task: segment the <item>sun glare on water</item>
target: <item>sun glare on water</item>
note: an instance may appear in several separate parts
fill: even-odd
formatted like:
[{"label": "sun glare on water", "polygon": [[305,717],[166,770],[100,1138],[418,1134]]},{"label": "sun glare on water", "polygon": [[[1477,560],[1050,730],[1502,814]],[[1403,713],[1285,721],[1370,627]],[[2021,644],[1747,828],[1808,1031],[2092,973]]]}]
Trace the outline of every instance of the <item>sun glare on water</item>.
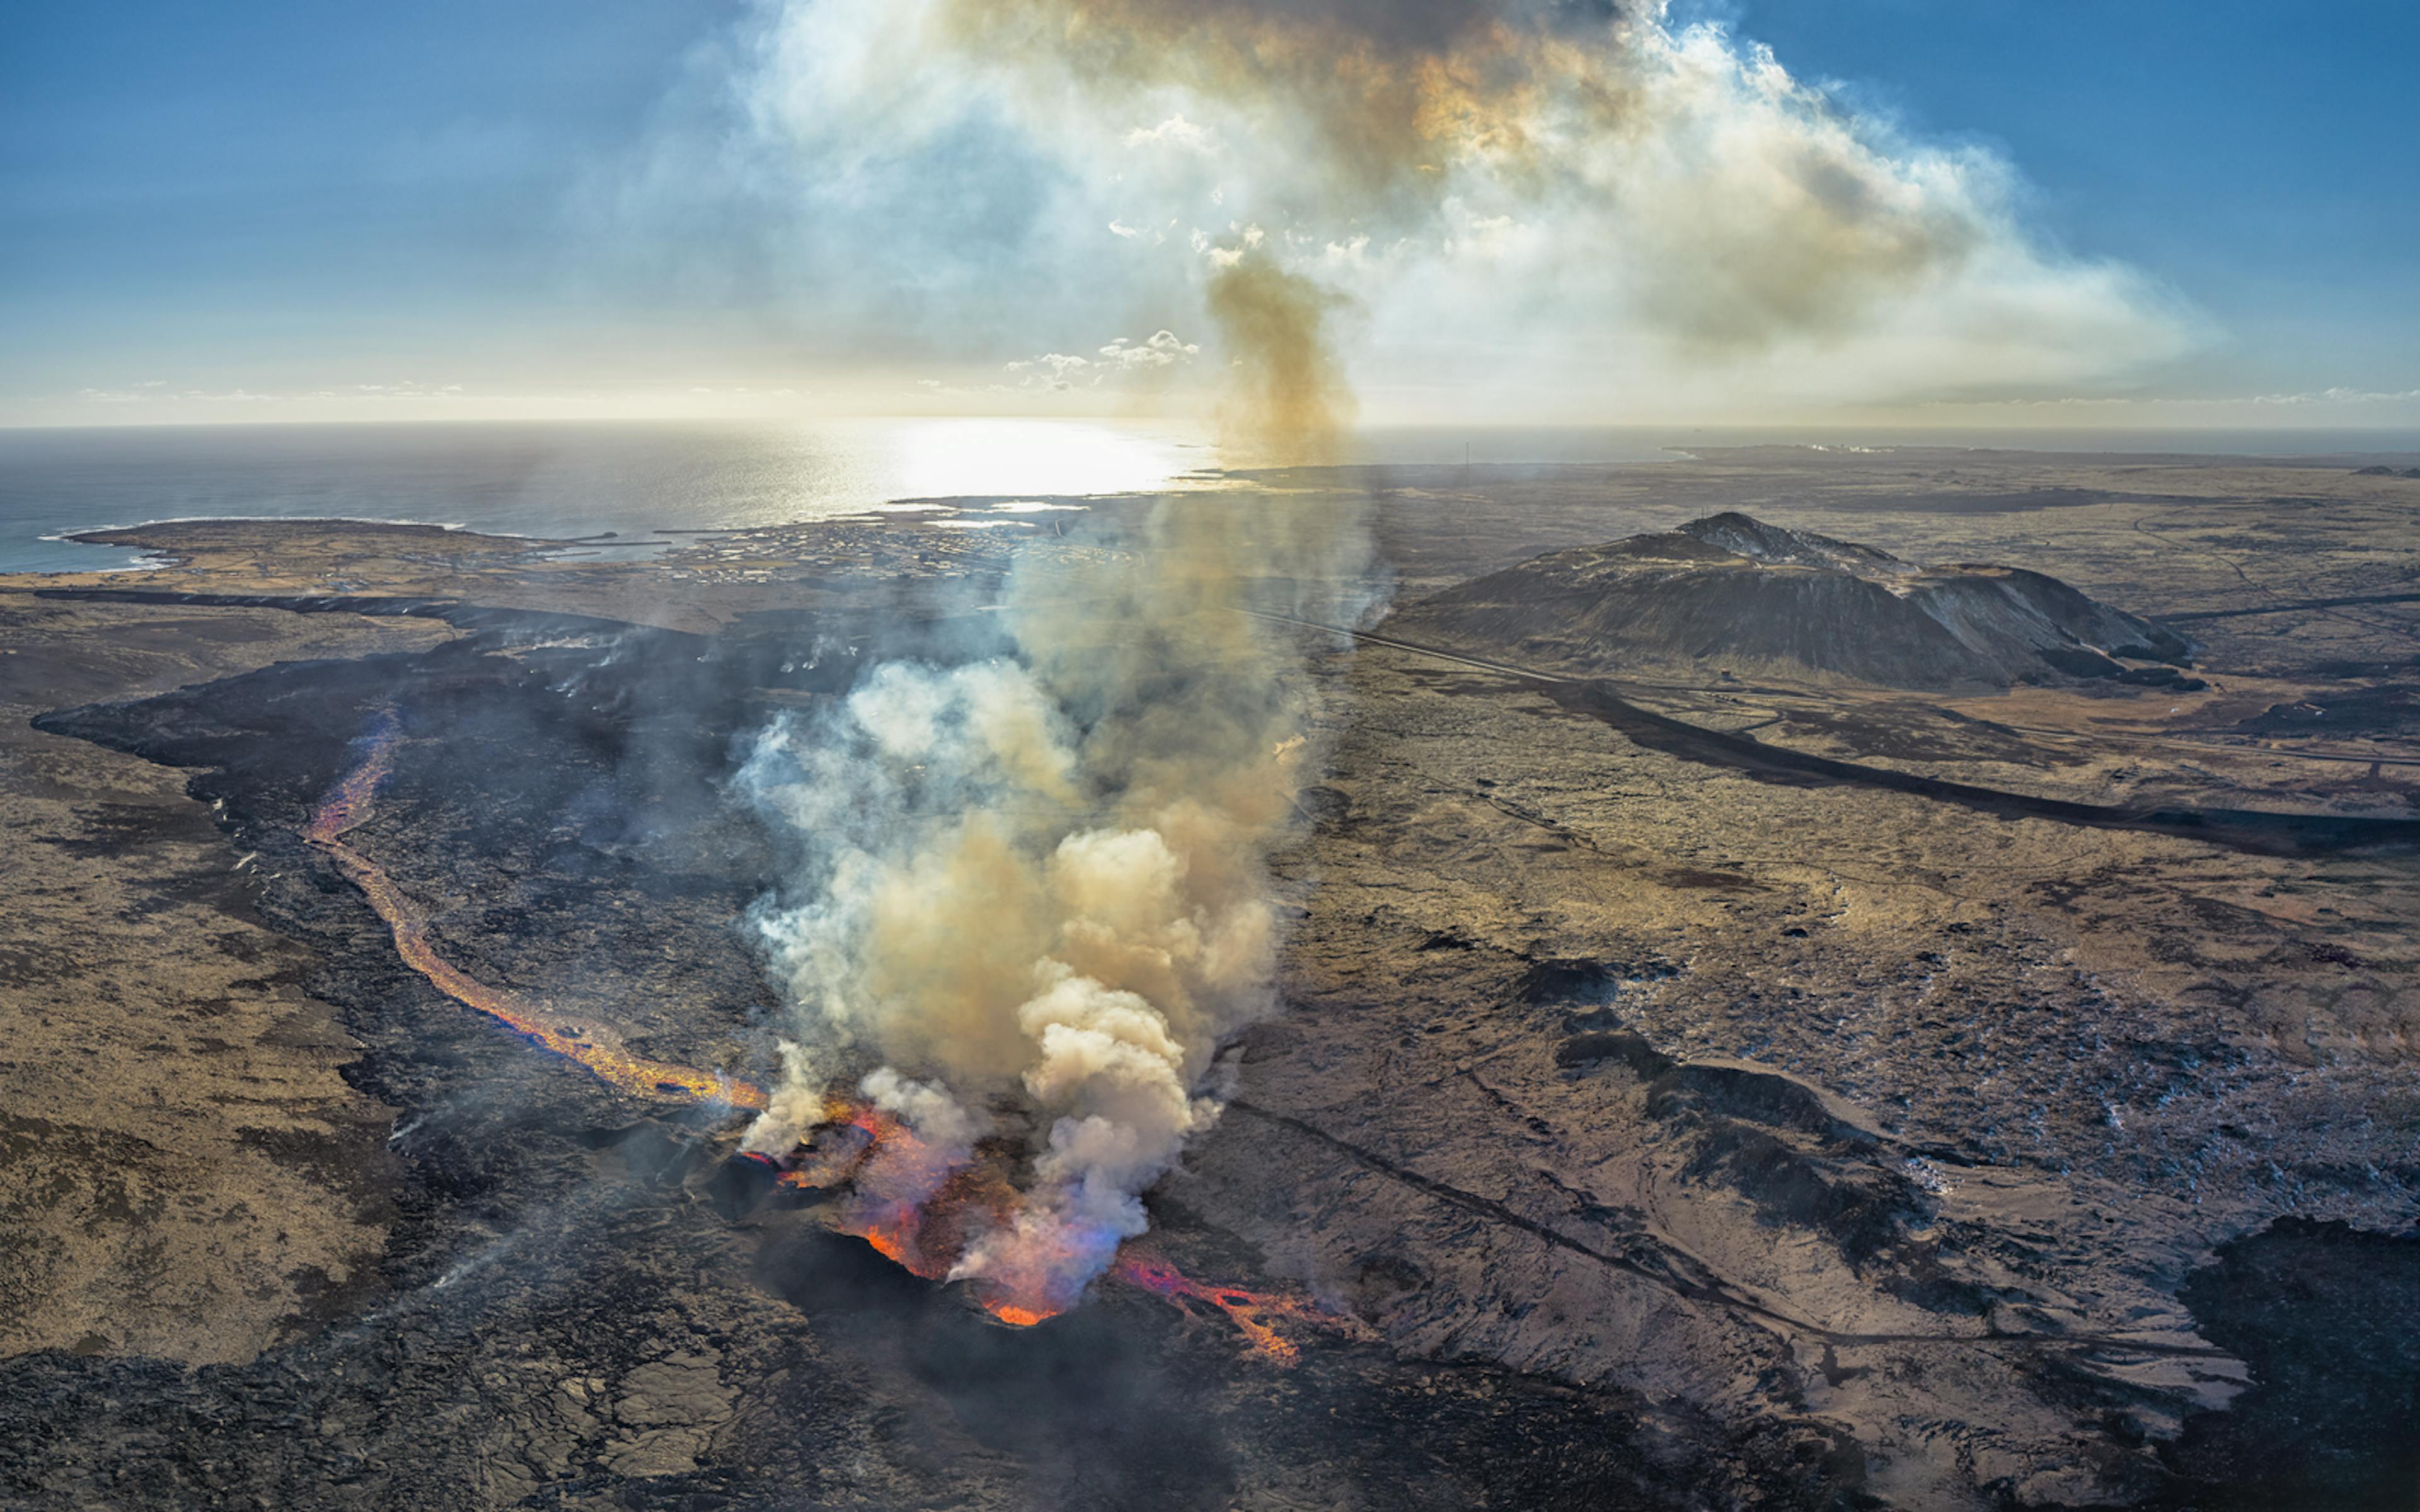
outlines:
[{"label": "sun glare on water", "polygon": [[990,418],[918,420],[885,423],[878,442],[888,453],[894,497],[911,499],[1014,495],[1078,496],[1164,490],[1206,463],[1204,456],[1174,432],[1063,421]]}]

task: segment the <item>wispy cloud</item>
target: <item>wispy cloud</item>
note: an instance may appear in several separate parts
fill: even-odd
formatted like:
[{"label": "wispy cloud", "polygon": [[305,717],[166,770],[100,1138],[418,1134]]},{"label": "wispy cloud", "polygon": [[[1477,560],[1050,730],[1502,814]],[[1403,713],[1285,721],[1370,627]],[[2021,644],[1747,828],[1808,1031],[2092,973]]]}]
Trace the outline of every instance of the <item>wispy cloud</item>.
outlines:
[{"label": "wispy cloud", "polygon": [[2232,425],[2257,428],[2397,428],[2420,425],[2420,389],[2387,391],[2343,385],[2293,393],[2182,395],[2153,393],[2036,395],[1929,400],[1903,411],[1908,417],[1936,424],[2040,425],[2046,423],[2072,423],[2088,426],[2125,425],[2148,428]]},{"label": "wispy cloud", "polygon": [[1051,352],[1004,364],[1004,370],[1016,377],[1017,387],[1065,390],[1080,386],[1097,388],[1119,378],[1158,372],[1190,363],[1201,354],[1200,345],[1183,340],[1164,329],[1139,344],[1120,336],[1088,355]]},{"label": "wispy cloud", "polygon": [[1182,114],[1171,116],[1152,127],[1132,129],[1125,137],[1125,145],[1129,147],[1170,147],[1204,156],[1212,155],[1218,150],[1218,141],[1216,132],[1188,121]]},{"label": "wispy cloud", "polygon": [[156,378],[118,387],[85,387],[73,392],[75,401],[102,405],[286,404],[312,401],[445,400],[458,398],[467,393],[461,384],[432,385],[414,382],[364,383],[294,391],[257,391],[245,388],[222,389],[177,388]]},{"label": "wispy cloud", "polygon": [[2333,387],[2316,392],[2257,395],[2248,402],[2263,405],[2290,406],[2330,405],[2369,405],[2420,402],[2420,389],[2387,392],[2368,391],[2347,387]]}]

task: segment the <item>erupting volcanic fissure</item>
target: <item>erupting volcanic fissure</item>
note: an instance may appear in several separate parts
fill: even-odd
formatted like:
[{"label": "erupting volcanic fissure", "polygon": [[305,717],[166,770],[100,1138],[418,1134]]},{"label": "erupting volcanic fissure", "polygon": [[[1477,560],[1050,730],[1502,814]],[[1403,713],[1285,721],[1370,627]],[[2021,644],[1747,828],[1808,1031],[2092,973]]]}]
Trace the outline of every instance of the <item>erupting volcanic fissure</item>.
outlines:
[{"label": "erupting volcanic fissure", "polygon": [[855,1185],[931,1217],[936,1196],[963,1221],[950,1243],[921,1234],[922,1260],[971,1284],[1004,1315],[1046,1317],[1074,1305],[1149,1224],[1142,1197],[1218,1119],[1231,1072],[1218,1054],[1239,1029],[1277,1011],[1276,963],[1285,915],[1268,859],[1302,815],[1293,797],[1318,761],[1325,720],[1301,644],[1245,610],[1254,595],[1355,618],[1367,547],[1357,500],[1175,497],[1085,526],[1088,550],[1035,552],[1001,585],[1000,601],[954,665],[939,656],[874,665],[845,698],[764,730],[734,786],[754,804],[786,864],[753,916],[789,1013],[783,1076],[746,1147],[783,1158],[818,1130],[833,1100],[867,1099],[923,1142],[912,1163],[877,1149]]},{"label": "erupting volcanic fissure", "polygon": [[[906,1123],[872,1103],[833,1103],[812,1140],[783,1161],[760,1153],[747,1156],[780,1170],[779,1185],[797,1190],[845,1189],[831,1222],[838,1230],[859,1237],[894,1263],[930,1281],[951,1280],[972,1238],[1005,1218],[1013,1210],[1017,1196],[994,1161],[938,1151]],[[1044,1321],[1061,1309],[1029,1304],[975,1276],[970,1285],[972,1295],[994,1318],[1025,1327]]]},{"label": "erupting volcanic fissure", "polygon": [[[978,1163],[952,1171],[922,1207],[884,1201],[859,1188],[833,1222],[840,1230],[858,1236],[895,1263],[926,1279],[948,1280],[970,1234],[1011,1214],[1018,1196],[992,1163]],[[1215,1310],[1235,1328],[1255,1352],[1275,1363],[1293,1364],[1301,1351],[1284,1329],[1357,1334],[1354,1321],[1303,1295],[1203,1283],[1188,1276],[1142,1241],[1122,1244],[1106,1277],[1191,1312],[1188,1303]],[[798,1190],[849,1184],[869,1163],[888,1160],[911,1168],[928,1165],[935,1159],[911,1129],[871,1104],[833,1105],[829,1128],[785,1163],[762,1154],[744,1156],[781,1170],[779,1184]],[[970,1281],[977,1300],[997,1319],[1018,1327],[1036,1325],[1058,1314],[1059,1309],[1030,1306],[976,1278]]]},{"label": "erupting volcanic fissure", "polygon": [[[1001,1170],[1006,1150],[937,1145],[883,1103],[915,1106],[920,1088],[876,1076],[868,1098],[830,1097],[807,1118],[813,1136],[782,1160],[760,1152],[744,1156],[779,1171],[778,1184],[797,1190],[837,1189],[845,1194],[829,1221],[913,1273],[937,1282],[953,1279],[976,1238],[1012,1217],[1019,1196]],[[394,770],[401,722],[391,709],[380,713],[356,745],[361,756],[313,811],[303,838],[361,890],[392,934],[399,957],[442,994],[628,1093],[647,1101],[764,1112],[772,1099],[764,1088],[733,1077],[635,1056],[604,1026],[554,1011],[519,994],[481,982],[443,959],[430,942],[425,914],[378,864],[344,839],[369,818],[372,802]],[[1196,1283],[1156,1255],[1131,1244],[1122,1250],[1108,1274],[1171,1303],[1197,1301],[1223,1312],[1258,1352],[1277,1362],[1292,1362],[1299,1351],[1268,1320],[1341,1330],[1350,1323],[1304,1298]],[[1014,1326],[1035,1326],[1063,1309],[1016,1296],[977,1275],[972,1293],[992,1317]]]}]

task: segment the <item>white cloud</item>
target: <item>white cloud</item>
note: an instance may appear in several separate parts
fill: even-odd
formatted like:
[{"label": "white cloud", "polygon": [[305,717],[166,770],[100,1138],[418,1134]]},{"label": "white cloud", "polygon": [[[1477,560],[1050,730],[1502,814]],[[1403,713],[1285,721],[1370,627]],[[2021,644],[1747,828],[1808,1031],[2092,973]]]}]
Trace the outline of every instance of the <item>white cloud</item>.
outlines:
[{"label": "white cloud", "polygon": [[1140,344],[1133,344],[1122,337],[1099,348],[1100,360],[1116,369],[1125,371],[1171,366],[1188,362],[1200,354],[1199,344],[1186,343],[1167,330],[1161,330]]},{"label": "white cloud", "polygon": [[[1250,239],[1341,295],[1347,363],[1373,419],[1426,404],[1460,418],[1611,420],[2067,391],[2140,375],[2201,340],[2200,317],[2134,269],[2066,254],[2028,228],[2014,170],[1987,150],[1919,140],[1856,112],[1714,26],[1674,26],[1655,6],[1582,22],[1584,8],[1495,0],[1496,24],[1419,42],[1373,34],[1349,56],[1334,39],[1392,10],[1340,1],[1134,8],[1140,31],[1067,26],[1092,0],[984,8],[945,0],[769,0],[738,42],[727,114],[666,135],[613,196],[621,223],[599,245],[641,247],[678,235],[679,277],[736,301],[768,296],[841,362],[909,357],[992,363],[1083,323],[1198,309],[1204,283]],[[1092,386],[1097,375],[1052,360],[1024,358],[1016,381]],[[1223,205],[1228,231],[1185,233],[1204,201]],[[1411,98],[1401,116],[1363,116]]]},{"label": "white cloud", "polygon": [[2395,404],[2420,401],[2420,389],[2393,392],[2366,391],[2344,387],[2333,387],[2314,392],[2258,395],[2251,403],[2284,406]]},{"label": "white cloud", "polygon": [[1173,116],[1150,128],[1139,128],[1127,132],[1124,144],[1130,148],[1163,147],[1207,157],[1217,152],[1218,142],[1216,133],[1191,122],[1180,114]]},{"label": "white cloud", "polygon": [[1113,385],[1122,379],[1154,374],[1191,363],[1202,352],[1200,345],[1183,340],[1166,329],[1139,343],[1121,336],[1098,347],[1093,356],[1053,352],[1004,363],[1004,371],[1016,377],[1018,388],[1065,391],[1078,388],[1097,389]]}]

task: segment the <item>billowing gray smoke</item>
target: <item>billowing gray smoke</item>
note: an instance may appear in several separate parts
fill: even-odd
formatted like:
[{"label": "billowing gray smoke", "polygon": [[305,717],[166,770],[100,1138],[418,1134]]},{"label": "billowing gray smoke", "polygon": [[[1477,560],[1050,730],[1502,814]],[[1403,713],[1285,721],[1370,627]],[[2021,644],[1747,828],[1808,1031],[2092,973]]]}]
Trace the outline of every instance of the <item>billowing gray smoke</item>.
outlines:
[{"label": "billowing gray smoke", "polygon": [[1012,582],[1006,617],[1017,654],[949,665],[893,663],[873,670],[830,717],[780,724],[763,735],[742,781],[806,846],[809,857],[784,903],[759,916],[797,1016],[783,1093],[751,1134],[752,1147],[783,1151],[823,1112],[828,1083],[856,1084],[937,1149],[963,1161],[990,1098],[1020,1096],[1044,1115],[1032,1187],[959,1265],[1030,1313],[1067,1306],[1144,1220],[1139,1196],[1218,1114],[1203,1080],[1218,1040],[1270,1010],[1276,927],[1264,862],[1309,760],[1309,693],[1288,642],[1242,609],[1245,584],[1279,560],[1318,585],[1352,581],[1359,543],[1348,517],[1306,529],[1306,514],[1262,499],[1171,499],[1117,539],[1020,570]]},{"label": "billowing gray smoke", "polygon": [[[1239,252],[1311,288],[1350,338],[1326,354],[1380,416],[1607,421],[1774,413],[1776,405],[2066,387],[2173,355],[2189,330],[2167,298],[2124,269],[2069,257],[2027,231],[2007,164],[1981,148],[1920,142],[1796,79],[1769,54],[1711,26],[1676,24],[1659,0],[763,0],[735,46],[734,116],[691,137],[669,138],[621,198],[640,243],[652,221],[691,224],[709,208],[751,250],[748,275],[790,288],[810,329],[897,373],[938,359],[986,364],[1003,387],[1051,385],[1054,366],[1164,328],[1203,347],[1202,373],[1233,357],[1199,328],[1213,285]],[[1109,363],[1128,385],[1183,383],[1161,364]]]},{"label": "billowing gray smoke", "polygon": [[[1351,413],[1339,320],[1372,338],[1483,326],[1497,347],[1586,362],[1606,332],[1655,341],[1700,364],[1854,337],[1918,372],[1942,339],[1993,345],[2004,367],[2141,323],[2122,277],[2045,258],[2013,227],[1987,159],[1899,146],[1713,29],[1676,29],[1654,0],[801,0],[763,8],[745,94],[757,137],[793,145],[791,167],[829,241],[866,236],[869,301],[895,276],[979,326],[1025,302],[1119,324],[1116,299],[1210,326],[1226,381],[1218,412],[1238,453],[1320,460]],[[989,1100],[1014,1094],[1044,1114],[1032,1186],[959,1264],[1037,1312],[1068,1303],[1143,1220],[1140,1196],[1218,1113],[1203,1078],[1218,1039],[1269,1009],[1276,933],[1265,866],[1308,762],[1309,697],[1290,645],[1243,612],[1246,585],[1280,577],[1338,599],[1362,567],[1357,520],[1229,495],[1167,501],[1144,532],[1035,563],[1009,593],[1011,656],[876,668],[830,718],[769,731],[747,771],[750,789],[803,841],[808,862],[763,923],[797,1016],[787,1088],[752,1138],[781,1148],[822,1111],[827,1082],[860,1086],[939,1149],[964,1159]],[[993,228],[935,234],[999,180],[1028,191]]]}]

